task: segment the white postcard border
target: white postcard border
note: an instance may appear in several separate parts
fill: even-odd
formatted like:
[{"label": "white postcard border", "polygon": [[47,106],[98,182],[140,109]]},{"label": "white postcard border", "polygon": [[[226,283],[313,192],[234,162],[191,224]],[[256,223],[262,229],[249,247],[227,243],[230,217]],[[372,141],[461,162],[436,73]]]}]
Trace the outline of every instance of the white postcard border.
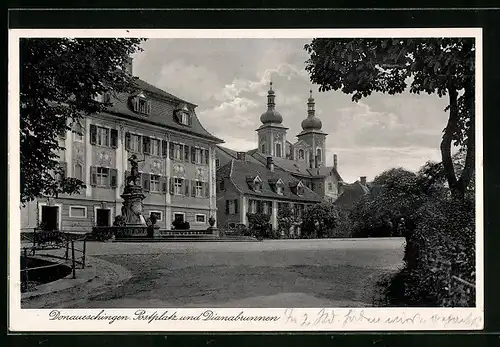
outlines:
[{"label": "white postcard border", "polygon": [[[13,29],[9,31],[8,134],[8,161],[9,231],[8,235],[9,255],[8,269],[9,295],[9,330],[14,331],[323,331],[385,331],[416,330],[483,330],[484,303],[483,202],[482,73],[482,28],[405,28],[401,29],[212,29],[61,29]],[[20,209],[19,96],[19,39],[27,37],[136,37],[159,38],[297,38],[332,37],[474,37],[476,41],[476,279],[476,308],[261,308],[145,309],[60,309],[56,310],[38,309],[21,309],[20,272]],[[152,320],[136,319],[140,310],[145,310],[143,316],[150,315]],[[119,316],[129,317],[109,323],[108,317]],[[276,320],[266,318],[272,316],[280,318]],[[192,317],[186,320],[179,317]]]}]

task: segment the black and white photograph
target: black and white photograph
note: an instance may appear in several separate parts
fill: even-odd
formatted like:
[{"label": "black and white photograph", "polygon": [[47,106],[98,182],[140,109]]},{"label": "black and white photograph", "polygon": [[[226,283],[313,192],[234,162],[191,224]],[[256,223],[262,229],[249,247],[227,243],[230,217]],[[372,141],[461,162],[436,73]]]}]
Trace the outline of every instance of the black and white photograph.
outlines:
[{"label": "black and white photograph", "polygon": [[481,329],[483,323],[482,198],[481,30],[315,30],[272,30],[208,31],[88,30],[11,32],[9,78],[10,320],[22,331],[21,319],[49,330],[91,330],[95,320],[110,320],[105,329],[174,330],[355,330]]}]

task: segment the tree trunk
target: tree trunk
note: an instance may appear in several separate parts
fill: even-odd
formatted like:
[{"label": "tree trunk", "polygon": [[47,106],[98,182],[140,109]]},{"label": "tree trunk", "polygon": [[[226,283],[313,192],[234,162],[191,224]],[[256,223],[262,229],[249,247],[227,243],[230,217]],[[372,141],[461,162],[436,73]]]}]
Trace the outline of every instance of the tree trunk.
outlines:
[{"label": "tree trunk", "polygon": [[475,111],[474,109],[475,105],[474,101],[473,88],[466,88],[464,96],[465,104],[468,109],[470,116],[470,124],[467,130],[467,143],[466,141],[467,149],[464,166],[458,183],[458,188],[463,196],[464,196],[475,170]]},{"label": "tree trunk", "polygon": [[459,198],[463,197],[458,186],[457,178],[455,174],[454,167],[452,159],[451,150],[453,135],[457,128],[458,124],[458,112],[457,97],[458,93],[456,89],[451,86],[448,89],[450,102],[448,122],[443,135],[440,147],[443,167],[448,184],[451,191],[452,195]]}]

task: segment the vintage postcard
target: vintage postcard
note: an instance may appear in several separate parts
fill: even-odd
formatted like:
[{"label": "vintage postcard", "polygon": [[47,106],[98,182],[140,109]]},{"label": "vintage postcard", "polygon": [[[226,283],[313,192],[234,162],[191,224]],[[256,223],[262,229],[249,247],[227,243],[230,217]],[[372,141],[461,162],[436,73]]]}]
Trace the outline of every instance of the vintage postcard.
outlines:
[{"label": "vintage postcard", "polygon": [[482,29],[435,29],[163,30],[10,30],[9,34],[9,330],[16,331],[370,331],[483,330]]}]

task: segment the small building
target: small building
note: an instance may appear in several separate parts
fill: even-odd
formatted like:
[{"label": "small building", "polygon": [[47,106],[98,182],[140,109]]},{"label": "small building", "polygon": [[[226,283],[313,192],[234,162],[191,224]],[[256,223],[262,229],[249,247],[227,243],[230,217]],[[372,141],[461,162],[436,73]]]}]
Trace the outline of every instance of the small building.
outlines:
[{"label": "small building", "polygon": [[[137,78],[132,93],[109,94],[101,96],[99,101],[108,103],[110,107],[104,112],[87,116],[76,126],[82,135],[69,131],[58,140],[65,149],[59,153],[60,161],[66,166],[66,176],[82,180],[87,187],[78,193],[70,195],[64,194],[56,198],[39,198],[29,203],[22,210],[22,230],[29,231],[43,224],[49,229],[80,232],[89,232],[93,226],[109,226],[121,212],[124,183],[130,169],[129,157],[134,154],[142,161],[139,165],[144,196],[144,217],[154,214],[161,229],[170,229],[174,219],[181,219],[190,223],[191,229],[207,229],[209,217],[216,215],[215,175],[215,147],[223,141],[209,133],[202,125],[195,112],[197,106]],[[124,68],[132,75],[132,62]]]},{"label": "small building", "polygon": [[306,207],[323,201],[322,197],[310,189],[300,180],[294,177],[286,171],[274,165],[273,157],[268,157],[266,165],[262,165],[258,162],[247,160],[243,154],[237,159],[232,159],[217,170],[217,219],[220,227],[227,227],[231,228],[239,224],[248,225],[247,212],[254,213],[263,213],[271,215],[271,223],[274,230],[278,228],[278,215],[280,210],[288,206],[292,209],[296,217],[300,220]]},{"label": "small building", "polygon": [[339,197],[334,203],[338,206],[345,211],[350,211],[361,198],[366,195],[370,193],[370,189],[369,185],[366,181],[366,177],[362,176],[360,179],[351,184],[346,184],[342,187],[343,193]]}]

